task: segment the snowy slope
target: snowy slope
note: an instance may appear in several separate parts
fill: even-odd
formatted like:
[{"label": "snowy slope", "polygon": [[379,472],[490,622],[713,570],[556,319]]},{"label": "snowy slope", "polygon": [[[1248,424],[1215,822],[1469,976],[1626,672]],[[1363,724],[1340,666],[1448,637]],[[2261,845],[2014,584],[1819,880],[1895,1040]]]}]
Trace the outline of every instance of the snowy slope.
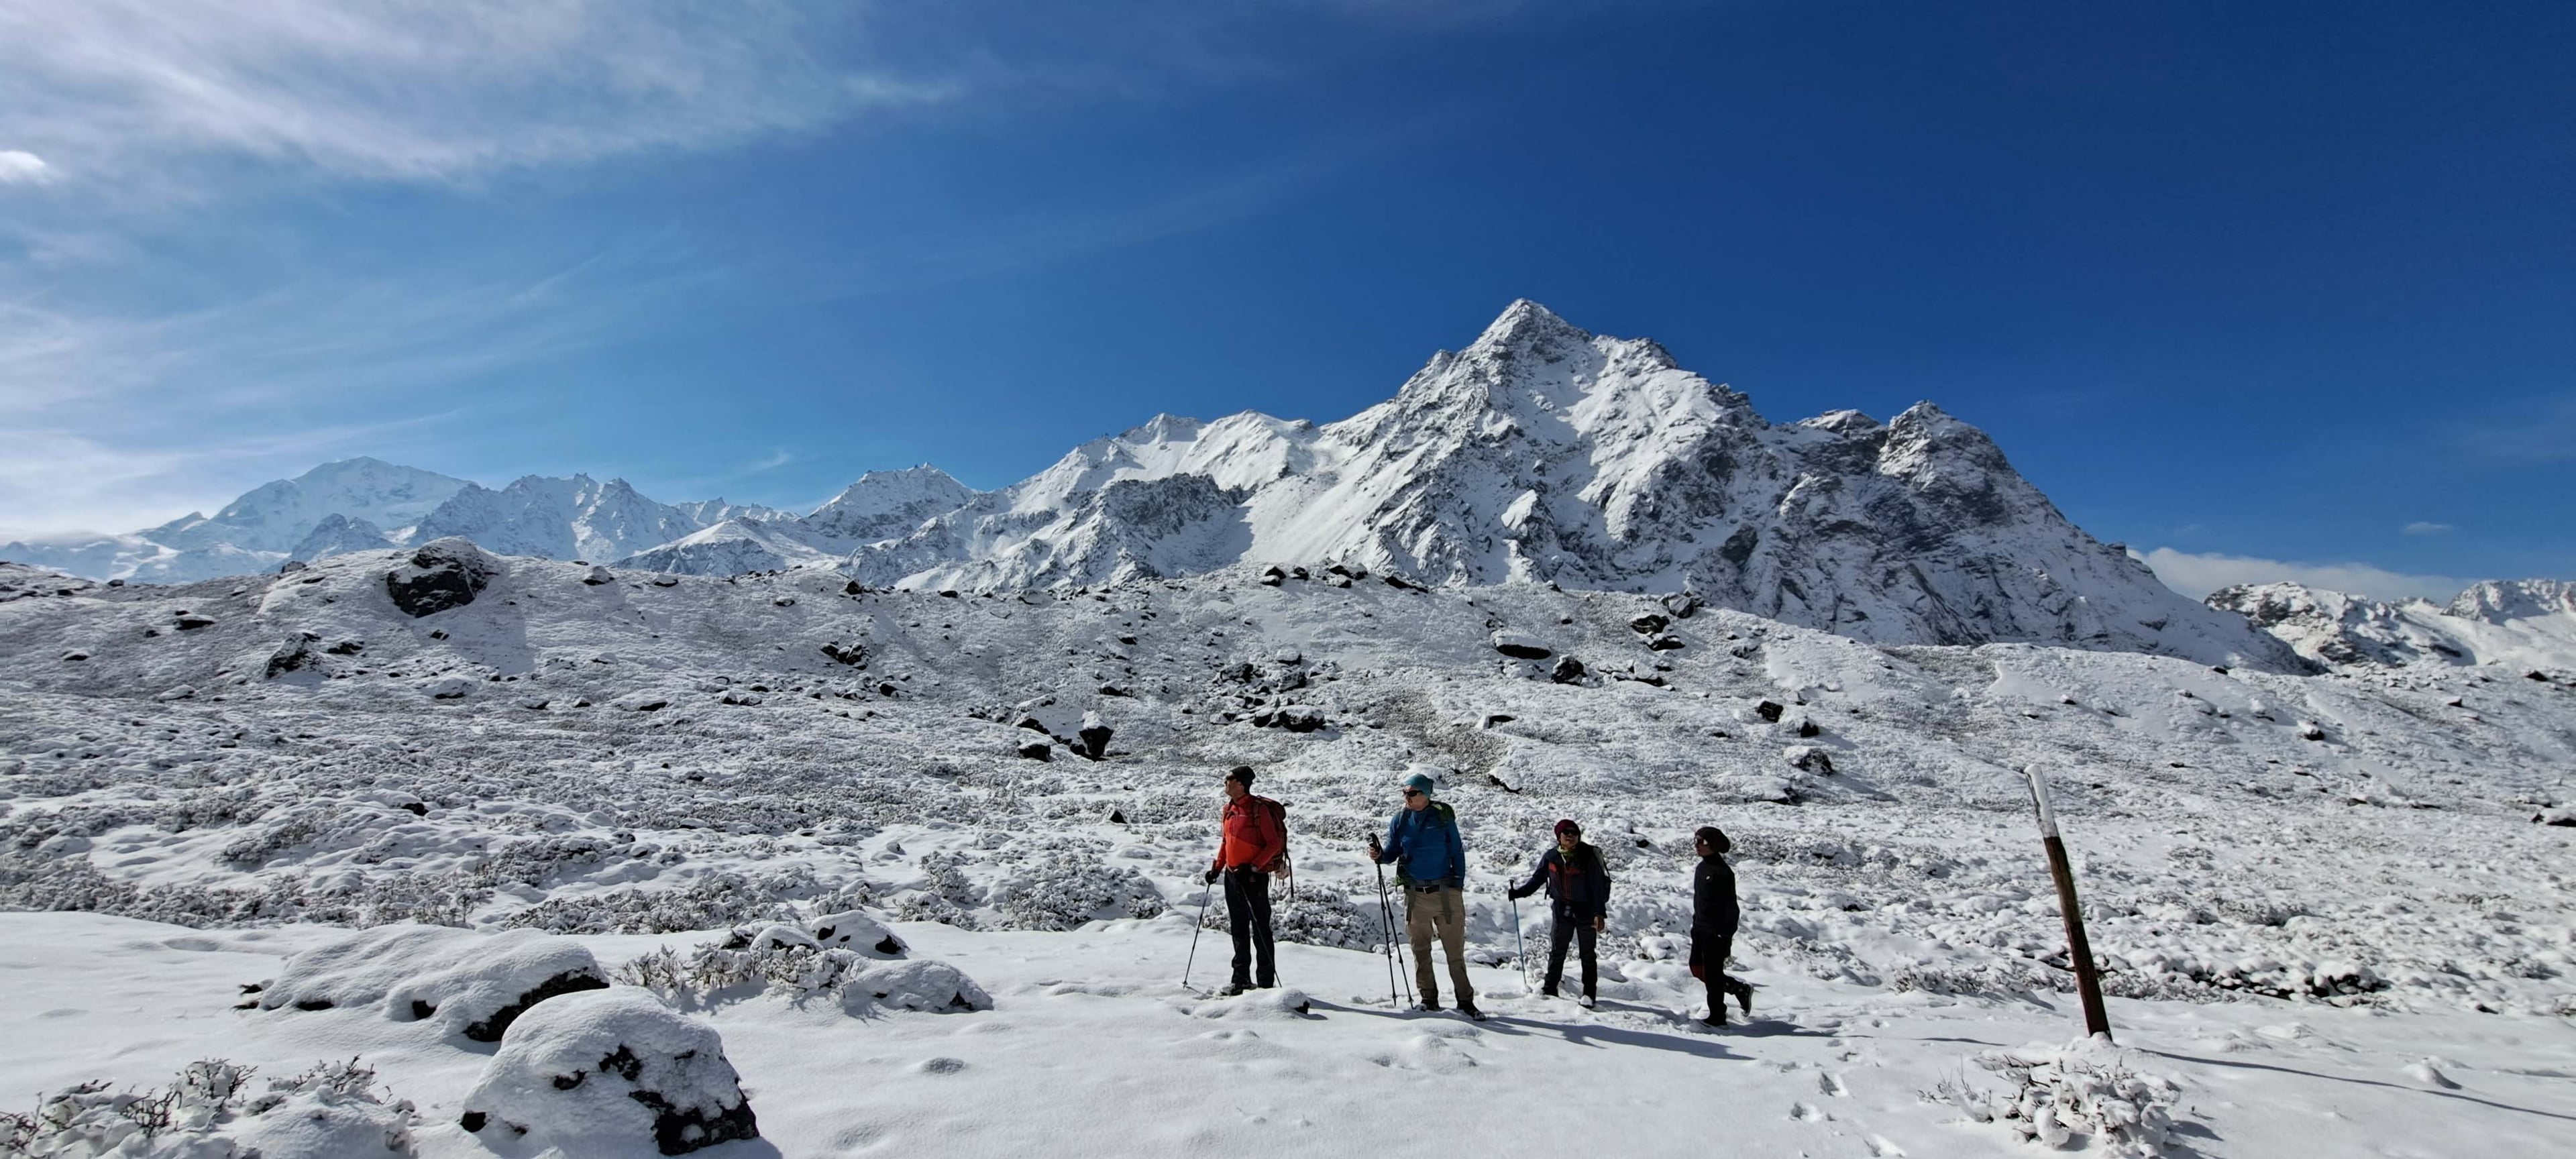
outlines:
[{"label": "snowy slope", "polygon": [[811,540],[853,546],[905,535],[924,521],[966,505],[976,493],[939,469],[926,464],[900,470],[866,472],[845,490],[804,517],[798,532]]},{"label": "snowy slope", "polygon": [[382,550],[396,545],[394,539],[370,522],[334,513],[324,518],[289,552],[289,558],[310,561],[332,555],[358,551]]},{"label": "snowy slope", "polygon": [[[391,603],[385,580],[407,551],[336,555],[292,575],[121,589],[9,567],[0,582],[0,908],[97,912],[0,917],[11,945],[0,1033],[55,1035],[64,1047],[0,1058],[5,1110],[84,1078],[153,1083],[193,1058],[229,1053],[282,1074],[356,1053],[424,1111],[425,1152],[482,1154],[454,1114],[488,1057],[367,1010],[226,1012],[277,960],[346,926],[418,921],[576,936],[608,962],[722,937],[723,926],[868,906],[994,991],[991,1014],[849,1016],[768,996],[708,1008],[781,1154],[832,1154],[865,1139],[950,1153],[1018,1154],[1045,1137],[1077,1152],[1346,1154],[1358,1139],[1417,1141],[1388,1086],[1458,1108],[1442,1137],[1494,1153],[1588,1141],[1646,1155],[1703,1149],[1708,1082],[1761,1109],[1739,1132],[1759,1154],[2009,1154],[2011,1135],[1917,1096],[1985,1050],[2074,1038],[2056,916],[2018,769],[2050,773],[2123,1039],[2188,1088],[2176,1114],[2248,1155],[2383,1148],[2537,1155],[2565,1123],[2576,908],[2564,888],[2576,810],[2576,673],[2447,666],[2300,676],[2032,644],[1892,647],[1714,608],[1640,632],[1665,606],[1641,595],[1524,584],[1425,591],[1320,574],[1267,586],[1251,566],[1079,592],[850,594],[831,568],[729,578],[626,574],[516,557],[469,604],[413,619]],[[1392,778],[1421,766],[1464,820],[1478,985],[1501,1018],[1479,1027],[1388,1010],[1372,871],[1354,852],[1394,808]],[[1292,809],[1299,897],[1279,907],[1288,982],[1316,998],[1311,1021],[1179,991],[1224,768],[1242,763]],[[1599,1012],[1531,997],[1502,885],[1521,874],[1559,816],[1585,823],[1616,878]],[[1746,918],[1734,952],[1772,1022],[1730,1037],[1701,1034],[1685,971],[1690,830],[1714,822],[1734,836]],[[1562,684],[1491,647],[1503,630],[1580,660],[1588,675]],[[1102,762],[1053,741],[1096,712],[1115,730]],[[1202,985],[1223,953],[1221,902],[1196,956]],[[1545,1108],[1633,1100],[1615,1122]],[[1523,937],[1541,945],[1543,907],[1522,905]],[[1207,1099],[1200,1078],[1256,1101]]]},{"label": "snowy slope", "polygon": [[1922,403],[1885,424],[1847,410],[1783,427],[1765,421],[1742,395],[1680,368],[1655,342],[1592,336],[1530,301],[1516,302],[1465,351],[1439,354],[1389,401],[1327,427],[1247,413],[1208,423],[1170,416],[1078,448],[1046,471],[928,523],[901,540],[859,548],[849,566],[865,583],[986,590],[1077,586],[1200,572],[1241,562],[1354,562],[1435,582],[1487,584],[1521,580],[1632,590],[1689,590],[1721,605],[1882,643],[2035,640],[2284,668],[2300,663],[2275,641],[2161,586],[2142,565],[2074,528],[1976,429]]},{"label": "snowy slope", "polygon": [[2384,602],[2287,583],[2234,586],[2210,595],[2209,606],[2244,615],[2251,623],[2291,644],[2301,655],[2338,667],[2402,667],[2421,664],[2478,665],[2576,669],[2576,584],[2544,579],[2478,583],[2444,606],[2424,600]]},{"label": "snowy slope", "polygon": [[617,567],[678,574],[727,576],[807,565],[829,566],[838,556],[816,548],[799,538],[793,517],[771,521],[732,518],[668,543],[616,560]]}]

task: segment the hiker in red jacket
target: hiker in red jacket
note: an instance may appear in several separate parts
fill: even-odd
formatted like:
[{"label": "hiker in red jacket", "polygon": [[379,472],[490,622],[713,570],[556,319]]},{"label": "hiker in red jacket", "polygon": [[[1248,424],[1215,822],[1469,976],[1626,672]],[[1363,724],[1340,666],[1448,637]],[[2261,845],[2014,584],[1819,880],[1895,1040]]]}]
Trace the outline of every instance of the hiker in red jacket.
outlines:
[{"label": "hiker in red jacket", "polygon": [[1279,866],[1286,847],[1282,808],[1278,803],[1251,793],[1254,772],[1249,766],[1239,766],[1228,772],[1223,785],[1228,801],[1221,815],[1221,845],[1203,881],[1213,885],[1222,875],[1234,951],[1231,983],[1220,992],[1230,996],[1251,988],[1270,988],[1276,984],[1275,951],[1271,921],[1270,876]]}]

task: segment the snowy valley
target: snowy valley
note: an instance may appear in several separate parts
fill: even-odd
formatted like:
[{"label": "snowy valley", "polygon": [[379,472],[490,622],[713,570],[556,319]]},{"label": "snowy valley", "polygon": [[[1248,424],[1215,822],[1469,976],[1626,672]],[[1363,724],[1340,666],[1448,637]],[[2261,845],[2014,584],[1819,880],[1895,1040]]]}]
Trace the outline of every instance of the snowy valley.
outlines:
[{"label": "snowy valley", "polygon": [[[2576,1132],[2576,589],[2540,580],[2481,584],[2447,606],[2377,604],[2280,584],[2189,600],[2065,519],[1982,434],[1926,403],[1884,423],[1848,411],[1778,426],[1646,341],[1596,337],[1520,302],[1463,351],[1438,355],[1389,401],[1338,423],[1160,417],[990,493],[928,468],[870,474],[812,513],[648,500],[621,482],[527,478],[500,489],[358,459],[260,489],[220,512],[54,555],[0,549],[0,772],[0,1026],[46,1049],[0,1052],[0,1111],[31,1112],[14,1144],[165,1154],[707,1154],[1346,1154],[1378,1149],[1705,1154],[1715,1118],[1744,1155],[2019,1155],[2055,1143],[2101,1155],[2551,1154]],[[1482,1024],[1404,1012],[1391,1000],[1374,872],[1360,851],[1409,771],[1427,773],[1464,823]],[[1298,878],[1279,908],[1283,989],[1221,999],[1225,915],[1199,882],[1215,839],[1219,774],[1239,764],[1289,807]],[[1549,917],[1505,900],[1560,816],[1580,819],[1615,875],[1599,1009],[1537,997],[1525,973]],[[1734,957],[1761,995],[1749,1025],[1708,1030],[1686,967],[1692,829],[1726,828],[1746,910]],[[2084,1045],[2024,769],[2050,779],[2125,1052]],[[148,1141],[116,1094],[186,1072]]]}]

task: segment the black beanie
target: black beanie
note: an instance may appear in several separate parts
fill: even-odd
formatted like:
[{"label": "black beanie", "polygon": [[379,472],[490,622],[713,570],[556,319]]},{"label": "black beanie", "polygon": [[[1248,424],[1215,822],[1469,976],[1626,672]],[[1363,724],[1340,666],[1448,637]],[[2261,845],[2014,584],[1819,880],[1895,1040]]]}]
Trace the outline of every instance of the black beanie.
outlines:
[{"label": "black beanie", "polygon": [[1248,787],[1253,783],[1255,775],[1254,770],[1249,766],[1236,766],[1225,775],[1227,780],[1239,782]]},{"label": "black beanie", "polygon": [[1731,841],[1717,826],[1702,826],[1695,832],[1695,840],[1706,843],[1713,854],[1725,854],[1731,850]]}]

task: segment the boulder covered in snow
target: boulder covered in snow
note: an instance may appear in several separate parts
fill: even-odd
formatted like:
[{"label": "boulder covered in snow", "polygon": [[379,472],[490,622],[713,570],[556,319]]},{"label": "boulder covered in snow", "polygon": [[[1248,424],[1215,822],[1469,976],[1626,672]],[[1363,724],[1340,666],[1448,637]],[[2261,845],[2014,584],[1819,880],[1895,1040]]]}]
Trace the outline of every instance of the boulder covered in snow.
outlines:
[{"label": "boulder covered in snow", "polygon": [[434,1021],[445,1031],[483,1042],[499,1041],[515,1020],[540,1003],[566,994],[607,987],[609,980],[590,952],[577,942],[526,929],[493,934],[441,926],[398,924],[364,930],[288,958],[279,977],[260,992],[260,1008],[310,1011],[370,1006],[395,1022]]},{"label": "boulder covered in snow", "polygon": [[802,924],[803,931],[821,947],[847,949],[873,957],[895,959],[905,956],[906,946],[886,925],[864,911],[850,910],[815,916]]},{"label": "boulder covered in snow", "polygon": [[534,1151],[553,1146],[567,1156],[631,1154],[647,1143],[666,1155],[683,1154],[720,1143],[759,1137],[755,1116],[714,1027],[679,1015],[642,989],[621,987],[565,997],[535,1010],[515,1023],[464,1102],[460,1126],[486,1140]]},{"label": "boulder covered in snow", "polygon": [[1493,631],[1490,640],[1495,650],[1508,657],[1533,660],[1545,659],[1553,655],[1553,651],[1546,643],[1530,633],[1506,629]]},{"label": "boulder covered in snow", "polygon": [[431,541],[416,550],[408,563],[389,572],[385,578],[389,596],[402,612],[417,618],[469,604],[502,569],[499,560],[463,537],[452,536]]}]

